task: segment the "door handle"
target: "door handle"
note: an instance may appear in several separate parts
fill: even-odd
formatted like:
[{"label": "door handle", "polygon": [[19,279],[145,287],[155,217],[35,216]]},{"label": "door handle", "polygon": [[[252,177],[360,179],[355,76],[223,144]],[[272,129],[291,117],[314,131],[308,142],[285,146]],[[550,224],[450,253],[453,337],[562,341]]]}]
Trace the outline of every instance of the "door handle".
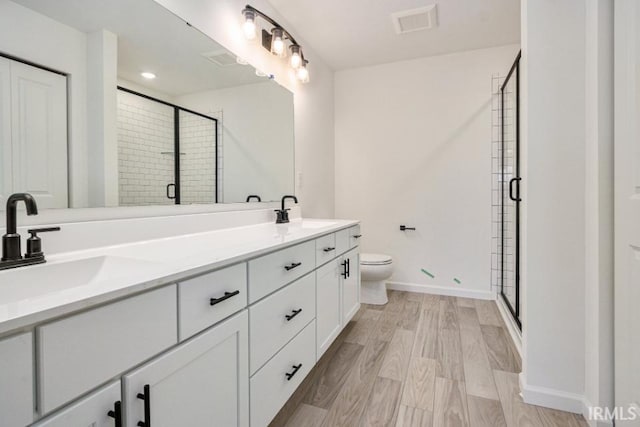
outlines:
[{"label": "door handle", "polygon": [[[509,197],[512,201],[516,202],[520,202],[523,200],[520,198],[519,183],[522,178],[518,177],[513,177],[509,182]],[[517,191],[517,195],[515,198],[513,195],[513,184],[517,182],[517,188],[516,193]]]},{"label": "door handle", "polygon": [[224,292],[224,296],[223,296],[219,298],[210,298],[210,305],[213,306],[222,302],[234,296],[239,294],[241,292],[238,290],[231,292]]},{"label": "door handle", "polygon": [[347,258],[346,263],[346,270],[347,276],[345,277],[349,278],[350,276],[350,258]]},{"label": "door handle", "polygon": [[114,418],[115,422],[115,427],[122,427],[122,418],[121,401],[116,401],[114,404],[114,409],[109,411],[108,411],[107,415],[110,417]]},{"label": "door handle", "polygon": [[[167,198],[172,200],[176,198],[175,193],[175,184],[173,183],[171,183],[166,186],[166,196]],[[174,196],[171,196],[170,189],[172,186],[174,190],[173,195]]]},{"label": "door handle", "polygon": [[139,421],[137,424],[138,427],[151,427],[150,416],[150,384],[145,384],[143,393],[138,393],[136,398],[143,400],[144,404],[144,421]]},{"label": "door handle", "polygon": [[345,280],[348,276],[348,269],[347,262],[346,260],[341,263],[341,264],[343,267],[343,271],[341,274]]}]

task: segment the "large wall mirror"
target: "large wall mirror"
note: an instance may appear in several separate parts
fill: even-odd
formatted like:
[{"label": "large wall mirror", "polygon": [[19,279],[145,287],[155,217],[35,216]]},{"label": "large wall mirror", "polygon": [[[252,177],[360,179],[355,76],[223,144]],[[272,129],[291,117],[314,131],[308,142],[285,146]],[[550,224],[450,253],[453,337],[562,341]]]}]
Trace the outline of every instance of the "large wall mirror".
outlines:
[{"label": "large wall mirror", "polygon": [[0,0],[0,209],[4,208],[7,195],[17,192],[31,192],[41,208],[54,208],[228,203],[245,202],[250,195],[258,195],[262,201],[273,201],[294,191],[294,147],[293,94],[152,0]]}]

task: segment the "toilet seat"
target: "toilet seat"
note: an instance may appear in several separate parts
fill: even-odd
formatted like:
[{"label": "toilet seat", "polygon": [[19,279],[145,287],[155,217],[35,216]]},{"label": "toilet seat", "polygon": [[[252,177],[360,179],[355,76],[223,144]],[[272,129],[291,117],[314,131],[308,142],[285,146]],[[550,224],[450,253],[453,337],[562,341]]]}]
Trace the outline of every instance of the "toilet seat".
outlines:
[{"label": "toilet seat", "polygon": [[387,265],[392,264],[392,257],[388,255],[382,254],[374,254],[364,253],[360,255],[360,265]]}]

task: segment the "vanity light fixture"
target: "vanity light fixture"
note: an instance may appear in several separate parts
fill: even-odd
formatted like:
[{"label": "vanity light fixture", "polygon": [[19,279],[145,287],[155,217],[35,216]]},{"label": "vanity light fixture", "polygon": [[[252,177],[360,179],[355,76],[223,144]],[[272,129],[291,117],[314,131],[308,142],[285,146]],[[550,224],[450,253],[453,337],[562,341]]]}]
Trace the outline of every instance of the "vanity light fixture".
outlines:
[{"label": "vanity light fixture", "polygon": [[141,75],[143,78],[151,80],[156,78],[156,75],[154,73],[148,72],[142,72]]},{"label": "vanity light fixture", "polygon": [[[270,33],[262,29],[262,46],[276,56],[283,58],[287,56],[290,50],[291,56],[289,62],[300,82],[305,83],[309,82],[308,60],[305,60],[302,48],[291,34],[270,17],[249,5],[246,5],[242,12],[244,18],[243,29],[245,35],[248,40],[254,40],[257,36],[257,31],[256,18],[260,17],[272,26]],[[290,45],[287,48],[287,39]]]}]

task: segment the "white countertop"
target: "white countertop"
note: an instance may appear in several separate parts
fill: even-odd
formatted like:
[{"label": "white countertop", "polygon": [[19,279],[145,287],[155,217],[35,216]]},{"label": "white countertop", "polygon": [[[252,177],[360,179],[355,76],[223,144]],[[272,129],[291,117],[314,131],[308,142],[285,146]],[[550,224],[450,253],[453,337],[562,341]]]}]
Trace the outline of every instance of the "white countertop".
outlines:
[{"label": "white countertop", "polygon": [[97,248],[73,252],[60,253],[47,257],[48,263],[0,271],[0,335],[60,316],[181,280],[274,251],[286,246],[306,241],[360,223],[352,220],[334,220],[296,219],[287,224],[278,225],[271,223],[245,226]]}]

